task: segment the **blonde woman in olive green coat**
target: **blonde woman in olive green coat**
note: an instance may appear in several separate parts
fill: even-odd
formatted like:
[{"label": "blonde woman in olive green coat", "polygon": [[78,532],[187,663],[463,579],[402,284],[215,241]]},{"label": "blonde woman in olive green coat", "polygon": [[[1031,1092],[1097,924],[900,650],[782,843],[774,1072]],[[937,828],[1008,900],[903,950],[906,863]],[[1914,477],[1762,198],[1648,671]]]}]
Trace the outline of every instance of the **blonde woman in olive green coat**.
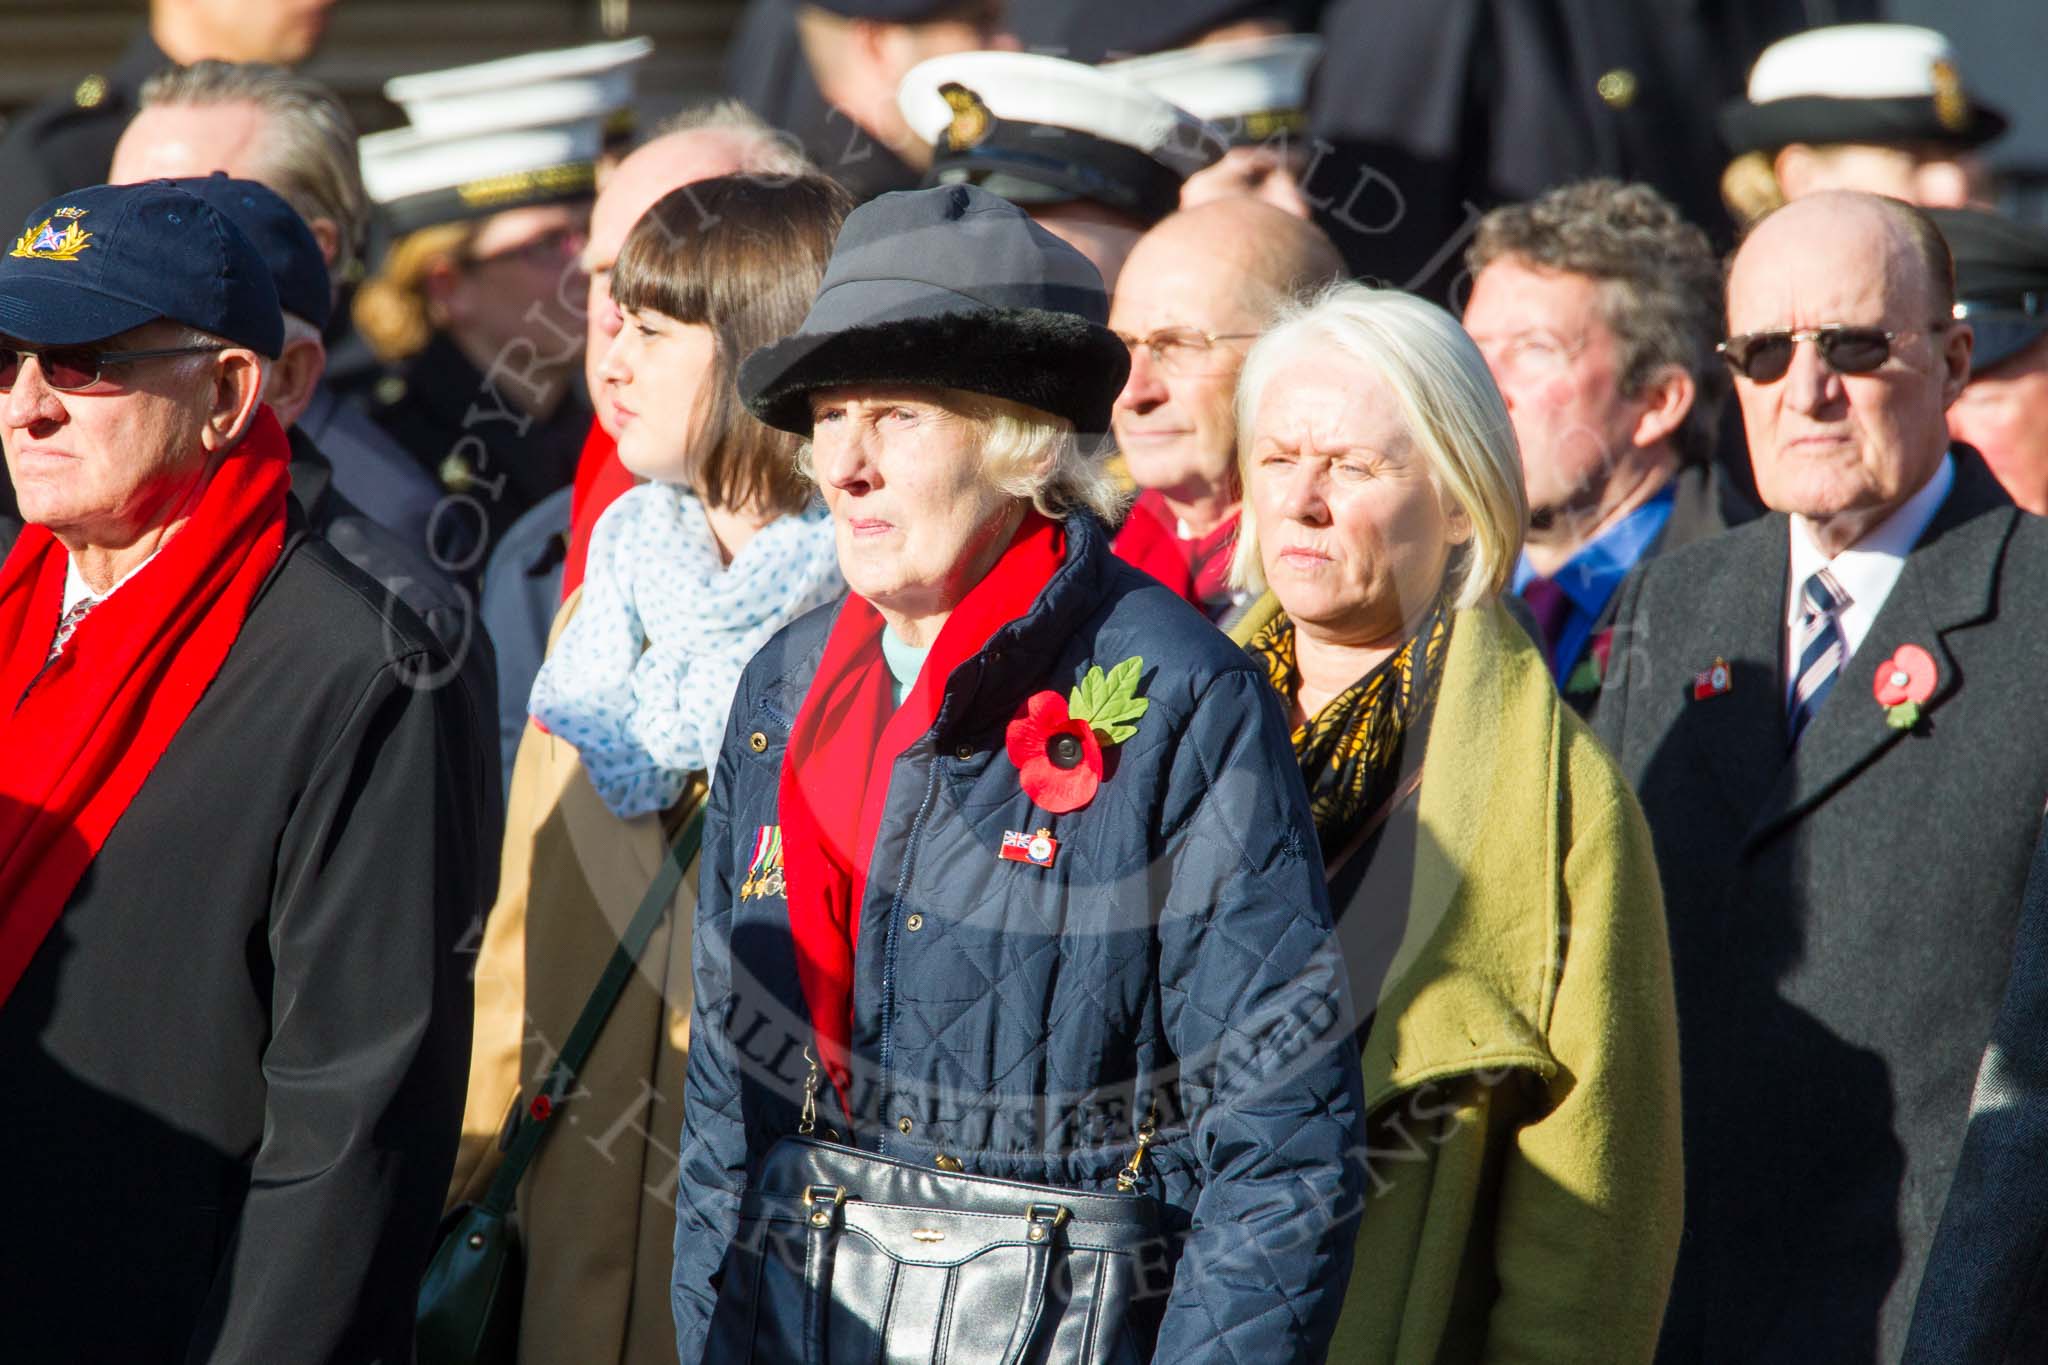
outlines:
[{"label": "blonde woman in olive green coat", "polygon": [[1240,453],[1248,513],[1235,567],[1240,583],[1267,593],[1233,634],[1262,663],[1291,716],[1360,1014],[1369,1127],[1365,1214],[1332,1361],[1648,1361],[1654,1351],[1680,1238],[1682,1184],[1675,1008],[1658,876],[1643,815],[1611,759],[1557,696],[1539,652],[1499,604],[1527,514],[1508,415],[1477,351],[1449,314],[1407,295],[1346,284],[1283,319],[1250,352],[1240,386]]}]

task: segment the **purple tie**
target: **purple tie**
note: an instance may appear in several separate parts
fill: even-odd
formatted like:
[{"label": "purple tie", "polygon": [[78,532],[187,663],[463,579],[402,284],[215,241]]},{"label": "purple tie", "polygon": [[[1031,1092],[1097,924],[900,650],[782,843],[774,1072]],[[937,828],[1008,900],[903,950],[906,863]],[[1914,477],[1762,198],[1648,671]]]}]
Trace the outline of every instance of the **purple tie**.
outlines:
[{"label": "purple tie", "polygon": [[1529,608],[1541,633],[1543,650],[1546,656],[1550,655],[1555,649],[1564,624],[1572,606],[1571,600],[1562,588],[1552,579],[1538,576],[1530,579],[1520,593]]}]

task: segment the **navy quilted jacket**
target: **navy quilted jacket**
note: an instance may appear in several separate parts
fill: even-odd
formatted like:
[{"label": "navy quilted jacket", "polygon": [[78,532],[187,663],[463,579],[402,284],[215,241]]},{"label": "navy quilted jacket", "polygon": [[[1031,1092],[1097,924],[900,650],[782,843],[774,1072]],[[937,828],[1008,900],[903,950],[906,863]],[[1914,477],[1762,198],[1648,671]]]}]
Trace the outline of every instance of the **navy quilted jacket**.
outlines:
[{"label": "navy quilted jacket", "polygon": [[[1184,1240],[1155,1355],[1174,1364],[1321,1360],[1347,1278],[1362,1182],[1361,1099],[1351,1017],[1305,796],[1272,689],[1246,657],[1170,591],[1113,557],[1099,522],[1072,517],[1067,558],[1027,616],[1004,627],[951,676],[934,729],[897,759],[861,911],[855,959],[852,1124],[826,1084],[819,1121],[872,1150],[925,1163],[947,1153],[975,1173],[1109,1191],[1148,1110],[1158,1116],[1144,1181]],[[787,627],[749,664],[734,705],[706,820],[694,954],[695,996],[681,1160],[673,1301],[681,1362],[698,1362],[749,1167],[798,1122],[808,1027],[779,878],[758,876],[774,863],[778,777],[788,733],[814,675],[836,608],[824,607]],[[1071,688],[1092,663],[1107,668],[1139,654],[1149,708],[1087,807],[1055,817],[1032,806],[1004,749],[1004,729],[1034,691]],[[1046,829],[1059,843],[1050,869],[998,858],[1005,832]]]}]

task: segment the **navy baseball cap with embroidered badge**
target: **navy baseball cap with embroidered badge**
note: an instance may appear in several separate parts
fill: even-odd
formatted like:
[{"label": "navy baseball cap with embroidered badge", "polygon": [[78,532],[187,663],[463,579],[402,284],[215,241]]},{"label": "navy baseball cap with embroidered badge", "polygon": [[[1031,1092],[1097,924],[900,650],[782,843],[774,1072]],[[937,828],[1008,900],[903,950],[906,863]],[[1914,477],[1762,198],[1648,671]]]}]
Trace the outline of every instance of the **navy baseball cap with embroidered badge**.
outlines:
[{"label": "navy baseball cap with embroidered badge", "polygon": [[93,186],[54,198],[32,212],[0,259],[0,333],[32,345],[54,346],[93,343],[159,319],[180,323],[275,359],[282,350],[283,326],[277,291],[261,252],[226,216],[201,199],[165,180],[140,184]]}]

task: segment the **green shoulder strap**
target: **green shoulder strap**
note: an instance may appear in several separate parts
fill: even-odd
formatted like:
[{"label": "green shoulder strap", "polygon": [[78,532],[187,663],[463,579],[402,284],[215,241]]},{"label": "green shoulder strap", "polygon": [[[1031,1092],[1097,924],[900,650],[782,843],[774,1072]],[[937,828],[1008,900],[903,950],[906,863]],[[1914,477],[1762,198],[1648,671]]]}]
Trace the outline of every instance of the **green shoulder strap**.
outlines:
[{"label": "green shoulder strap", "polygon": [[684,823],[614,953],[576,1021],[554,1065],[533,1098],[520,1113],[504,1159],[479,1207],[501,1218],[509,1212],[523,1174],[560,1115],[580,1071],[655,930],[668,911],[689,863],[697,856],[701,843],[708,792]]}]

